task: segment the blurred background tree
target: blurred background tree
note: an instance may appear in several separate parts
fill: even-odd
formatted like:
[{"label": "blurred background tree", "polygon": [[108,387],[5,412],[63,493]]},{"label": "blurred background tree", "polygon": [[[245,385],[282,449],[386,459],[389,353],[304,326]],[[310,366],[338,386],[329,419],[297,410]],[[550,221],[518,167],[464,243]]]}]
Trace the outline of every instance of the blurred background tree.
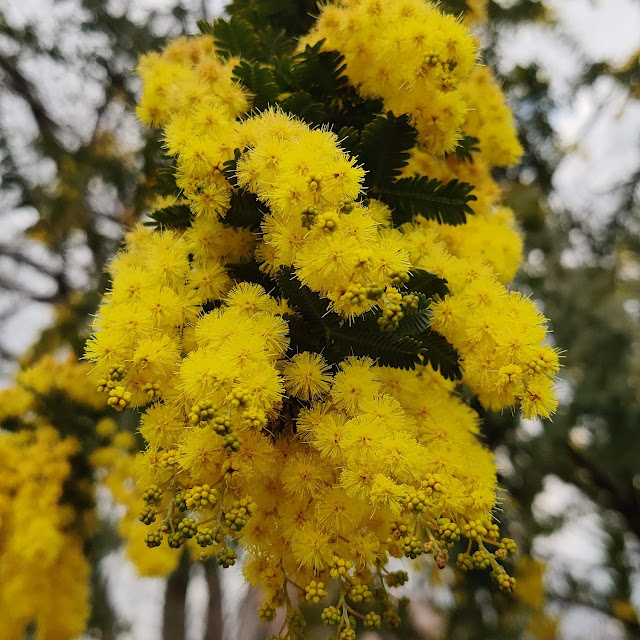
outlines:
[{"label": "blurred background tree", "polygon": [[[520,595],[512,600],[494,592],[483,574],[435,575],[426,567],[414,600],[413,629],[404,628],[396,637],[499,640],[518,638],[640,638],[636,611],[639,604],[640,536],[639,332],[640,308],[638,225],[640,122],[639,95],[640,10],[635,2],[502,0],[488,2],[488,21],[479,31],[485,62],[499,70],[517,118],[526,155],[518,168],[497,175],[526,235],[525,259],[518,284],[538,301],[554,326],[556,343],[565,350],[561,408],[552,423],[531,423],[511,415],[485,415],[485,435],[499,462],[509,532],[521,545]],[[120,242],[123,230],[143,214],[159,140],[138,125],[133,114],[138,86],[132,72],[140,52],[160,47],[168,35],[196,32],[196,20],[213,17],[221,6],[198,1],[152,3],[87,0],[63,3],[40,1],[36,12],[0,4],[0,159],[3,230],[0,250],[0,354],[7,374],[46,352],[69,350],[79,355],[103,285],[103,267]],[[168,584],[164,637],[179,639],[185,628],[185,602],[190,570],[184,563]],[[98,638],[118,637],[119,630],[101,579],[96,580],[93,631]],[[219,581],[209,570],[209,638],[221,638]],[[456,14],[478,2],[446,0],[441,7]],[[245,629],[235,637],[266,638],[265,628]],[[113,539],[95,554],[96,564],[113,545]],[[604,26],[596,39],[592,23],[599,18]],[[208,625],[190,625],[194,639]],[[46,327],[34,343],[31,327]]]}]

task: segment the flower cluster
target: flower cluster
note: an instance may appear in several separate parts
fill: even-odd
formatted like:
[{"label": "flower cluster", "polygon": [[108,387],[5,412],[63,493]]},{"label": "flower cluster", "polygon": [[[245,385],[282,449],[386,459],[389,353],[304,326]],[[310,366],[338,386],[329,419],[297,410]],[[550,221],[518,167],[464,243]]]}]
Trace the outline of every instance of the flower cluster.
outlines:
[{"label": "flower cluster", "polygon": [[[128,522],[124,530],[160,553],[187,546],[196,557],[231,567],[242,556],[245,579],[261,588],[265,598],[259,614],[268,621],[287,606],[287,638],[301,637],[304,618],[290,598],[297,590],[300,602],[326,603],[321,620],[336,627],[340,638],[354,638],[357,618],[366,630],[398,625],[403,602],[389,592],[406,581],[406,573],[388,571],[389,558],[428,556],[444,568],[451,548],[465,538],[458,562],[461,569],[490,569],[500,589],[510,593],[515,584],[501,563],[516,551],[513,540],[502,539],[491,517],[496,503],[496,471],[492,456],[479,440],[480,416],[464,401],[456,386],[421,350],[411,368],[397,368],[367,354],[349,355],[335,346],[346,338],[390,350],[416,344],[410,332],[434,331],[456,348],[464,382],[486,408],[521,407],[526,417],[547,416],[554,410],[553,377],[558,368],[558,353],[546,344],[545,320],[532,301],[505,287],[519,265],[522,243],[511,211],[499,205],[499,191],[490,174],[491,166],[513,162],[519,153],[512,124],[496,86],[477,73],[474,41],[459,23],[418,0],[389,3],[352,0],[324,6],[315,29],[302,40],[343,54],[351,90],[365,99],[381,98],[389,111],[410,116],[418,141],[398,175],[467,180],[477,185],[476,215],[465,225],[447,226],[420,214],[396,224],[392,209],[364,189],[365,171],[329,127],[314,128],[276,106],[249,114],[252,94],[231,80],[234,61],[218,59],[211,36],[174,40],[163,53],[144,56],[140,66],[145,89],[138,113],[145,122],[162,127],[167,152],[175,158],[176,194],[156,201],[154,209],[188,208],[189,221],[153,231],[140,226],[131,230],[109,268],[113,282],[100,307],[86,354],[95,364],[99,390],[114,409],[141,408],[140,432],[148,445],[135,462],[116,465],[116,486],[135,473],[139,486],[118,498],[130,507],[139,495],[138,522]],[[410,286],[416,272],[446,280],[446,292],[427,297]],[[463,128],[481,141],[472,158],[452,154]],[[477,101],[477,118],[467,111]]]},{"label": "flower cluster", "polygon": [[51,426],[42,426],[33,431],[21,431],[16,433],[0,432],[0,458],[4,462],[0,482],[0,606],[3,612],[0,622],[0,636],[11,640],[23,638],[28,625],[37,624],[38,640],[50,640],[76,637],[82,633],[88,616],[88,565],[83,554],[82,540],[74,531],[74,510],[60,503],[64,484],[70,473],[70,459],[78,451],[78,442],[72,438],[62,438]]},{"label": "flower cluster", "polygon": [[[128,504],[122,497],[134,491],[135,497],[129,500],[136,518],[140,496],[132,479],[136,442],[133,433],[119,429],[116,422],[105,414],[109,409],[104,395],[95,390],[101,380],[90,363],[78,363],[73,356],[63,360],[47,355],[17,375],[17,384],[0,392],[0,456],[3,466],[0,482],[0,604],[3,612],[0,622],[0,637],[10,640],[21,640],[30,626],[35,626],[37,640],[70,640],[82,634],[89,616],[90,591],[89,586],[91,568],[86,554],[87,544],[99,527],[94,506],[97,484],[106,485],[121,503]],[[132,548],[138,542],[139,549],[130,549],[130,555],[143,575],[165,575],[173,569],[176,559],[171,555],[164,564],[159,562],[161,555],[149,552],[138,531],[129,536],[126,517],[119,527]]]},{"label": "flower cluster", "polygon": [[302,42],[316,42],[324,38],[324,48],[341,52],[347,65],[346,72],[351,81],[365,96],[382,97],[386,108],[397,114],[409,114],[419,134],[419,140],[428,152],[436,154],[453,151],[456,147],[467,110],[460,86],[469,75],[476,62],[476,44],[462,24],[452,16],[441,13],[435,5],[418,0],[404,0],[400,2],[385,2],[381,0],[364,0],[326,5],[320,14],[316,26]]}]

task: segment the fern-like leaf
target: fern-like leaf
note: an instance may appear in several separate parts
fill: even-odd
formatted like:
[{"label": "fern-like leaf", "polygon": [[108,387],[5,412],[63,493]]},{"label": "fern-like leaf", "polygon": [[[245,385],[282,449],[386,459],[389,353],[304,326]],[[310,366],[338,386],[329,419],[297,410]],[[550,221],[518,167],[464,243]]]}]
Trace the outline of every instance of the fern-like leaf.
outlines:
[{"label": "fern-like leaf", "polygon": [[406,369],[412,369],[421,362],[421,356],[422,344],[417,340],[409,336],[399,336],[392,332],[381,332],[373,333],[356,331],[351,328],[342,328],[331,333],[331,343],[329,353],[335,353],[339,361],[351,355],[371,357],[378,365]]},{"label": "fern-like leaf", "polygon": [[245,61],[241,61],[233,70],[233,76],[253,94],[253,105],[256,109],[263,110],[272,105],[274,105],[280,92],[280,90],[275,81],[273,71],[257,62],[249,63]]},{"label": "fern-like leaf", "polygon": [[415,337],[429,329],[430,324],[430,320],[433,314],[428,308],[423,308],[414,313],[406,314],[399,323],[397,329],[393,333],[397,336],[403,336],[407,335]]},{"label": "fern-like leaf", "polygon": [[464,162],[472,162],[473,158],[473,153],[481,151],[478,146],[479,140],[478,138],[471,136],[465,136],[457,142],[458,144],[452,154],[447,154],[450,155],[455,154],[459,161]]},{"label": "fern-like leaf", "polygon": [[436,296],[443,297],[449,293],[449,289],[445,280],[428,271],[421,269],[411,269],[409,281],[406,283],[406,287],[410,292],[423,294],[428,298],[433,298]]},{"label": "fern-like leaf", "polygon": [[151,220],[143,224],[158,229],[162,228],[167,229],[187,229],[191,224],[192,217],[190,209],[188,205],[180,205],[176,204],[171,206],[158,209],[149,214]]},{"label": "fern-like leaf", "polygon": [[288,96],[280,101],[279,105],[284,111],[300,118],[310,125],[320,125],[326,121],[327,115],[323,104],[316,101],[313,98],[308,92],[301,90]]},{"label": "fern-like leaf", "polygon": [[442,223],[457,225],[466,222],[466,214],[472,214],[473,210],[469,203],[478,199],[472,193],[473,185],[455,180],[444,183],[436,179],[420,176],[421,177],[403,178],[387,185],[379,186],[371,190],[372,195],[379,198],[386,204],[393,209],[393,220],[395,225],[400,225],[410,221],[417,215],[421,215],[428,219],[435,219]]},{"label": "fern-like leaf", "polygon": [[359,150],[360,134],[358,130],[351,126],[343,127],[337,132],[338,142],[343,149],[353,155],[357,155]]},{"label": "fern-like leaf", "polygon": [[408,115],[402,115],[396,118],[391,111],[385,115],[379,115],[363,129],[358,156],[368,172],[365,179],[369,187],[381,186],[389,183],[400,176],[402,168],[406,165],[410,156],[409,151],[415,146],[417,135],[416,131],[409,123]]},{"label": "fern-like leaf", "polygon": [[229,209],[224,218],[224,223],[238,227],[248,227],[254,229],[258,229],[262,220],[262,214],[260,210],[260,203],[254,195],[246,191],[242,190],[232,194]]},{"label": "fern-like leaf", "polygon": [[461,378],[461,372],[458,353],[455,349],[444,337],[429,329],[418,337],[423,347],[422,354],[425,360],[429,362],[434,369],[439,371],[447,379],[453,380]]},{"label": "fern-like leaf", "polygon": [[224,59],[235,56],[241,57],[245,60],[256,61],[260,61],[260,45],[257,33],[250,23],[243,19],[238,17],[233,17],[228,20],[218,19],[213,26],[213,32],[217,53]]},{"label": "fern-like leaf", "polygon": [[336,315],[328,310],[328,301],[324,299],[307,287],[301,284],[297,278],[293,269],[284,266],[275,278],[283,296],[294,309],[298,310],[302,317],[307,322],[316,330],[326,334],[327,331],[339,329],[339,321]]},{"label": "fern-like leaf", "polygon": [[344,72],[346,68],[344,57],[337,51],[320,51],[324,41],[320,41],[313,46],[307,45],[304,51],[294,57],[291,72],[294,82],[294,86],[298,89],[306,89],[316,98],[328,96],[334,96],[349,82]]}]

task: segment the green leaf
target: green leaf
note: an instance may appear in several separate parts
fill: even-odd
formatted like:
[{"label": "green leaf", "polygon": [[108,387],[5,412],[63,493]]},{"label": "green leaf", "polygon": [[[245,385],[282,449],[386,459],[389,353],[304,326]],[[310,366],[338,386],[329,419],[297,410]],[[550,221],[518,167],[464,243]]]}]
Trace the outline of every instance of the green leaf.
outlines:
[{"label": "green leaf", "polygon": [[334,364],[351,355],[368,356],[375,360],[381,365],[402,368],[414,368],[421,360],[422,343],[407,335],[401,336],[391,332],[383,332],[379,330],[375,316],[368,314],[348,324],[343,321],[338,315],[330,311],[328,301],[299,282],[291,268],[283,268],[275,279],[284,297],[292,307],[299,312],[305,325],[297,324],[297,330],[301,333],[305,333],[305,344],[314,343],[316,351],[322,351],[327,359]]},{"label": "green leaf", "polygon": [[458,145],[452,154],[446,154],[449,156],[455,153],[456,156],[460,162],[473,162],[473,153],[481,151],[477,145],[479,144],[479,139],[472,136],[465,136],[458,141]]},{"label": "green leaf", "polygon": [[285,111],[303,120],[310,125],[320,125],[327,120],[326,113],[323,103],[316,102],[308,92],[301,90],[292,94],[280,101],[280,107]]},{"label": "green leaf", "polygon": [[267,291],[271,291],[274,286],[274,279],[269,276],[259,269],[259,267],[255,260],[250,260],[249,262],[235,263],[230,263],[226,265],[230,276],[237,282],[249,282],[261,285]]},{"label": "green leaf", "polygon": [[392,332],[381,332],[375,333],[359,332],[352,327],[340,329],[331,333],[332,343],[329,352],[334,351],[341,360],[351,355],[371,357],[378,365],[406,369],[412,369],[421,362],[421,355],[422,344],[417,340],[409,336],[399,336]]},{"label": "green leaf", "polygon": [[161,195],[166,196],[170,196],[178,194],[179,190],[176,184],[175,173],[177,169],[173,166],[163,166],[156,170],[154,174],[154,190]]},{"label": "green leaf", "polygon": [[337,134],[339,143],[341,147],[352,155],[357,155],[359,149],[360,139],[360,132],[355,128],[351,126],[345,126],[340,129]]},{"label": "green leaf", "polygon": [[224,218],[224,223],[237,227],[249,227],[253,229],[258,229],[262,221],[262,213],[260,209],[261,204],[255,195],[243,190],[232,193],[230,207]]},{"label": "green leaf", "polygon": [[238,148],[234,148],[234,158],[224,162],[222,172],[232,186],[238,187],[237,178],[237,164],[239,159],[242,154],[241,150]]},{"label": "green leaf", "polygon": [[410,156],[409,151],[416,145],[417,132],[409,123],[409,117],[404,114],[396,118],[390,110],[386,115],[380,115],[367,125],[362,132],[360,150],[358,154],[359,158],[368,172],[365,179],[366,183],[369,187],[380,186],[387,184],[400,176],[402,168],[406,165]]},{"label": "green leaf", "polygon": [[[403,336],[407,335],[415,337],[429,329],[430,324],[430,320],[433,315],[429,308],[423,308],[414,313],[406,314],[399,323],[397,329],[392,333],[397,336]],[[422,299],[426,301],[426,297]]]},{"label": "green leaf", "polygon": [[410,278],[405,286],[411,292],[424,294],[428,298],[433,298],[437,296],[443,297],[449,293],[446,281],[432,273],[422,269],[412,269],[410,272]]},{"label": "green leaf", "polygon": [[371,195],[377,197],[394,210],[393,217],[394,224],[398,226],[410,221],[416,216],[421,215],[428,219],[435,219],[442,223],[453,225],[463,224],[466,220],[466,215],[474,213],[469,203],[476,200],[476,196],[471,193],[473,186],[455,179],[445,183],[423,176],[408,178],[403,178],[393,183],[371,189]]},{"label": "green leaf", "polygon": [[145,226],[149,226],[158,229],[162,228],[169,229],[186,229],[191,225],[192,215],[189,206],[185,204],[181,205],[176,204],[153,211],[149,216],[152,221],[144,222]]},{"label": "green leaf", "polygon": [[253,105],[255,109],[263,110],[276,103],[280,90],[275,82],[273,71],[257,62],[249,63],[245,61],[241,61],[233,70],[233,76],[253,94]]},{"label": "green leaf", "polygon": [[341,88],[348,84],[348,80],[344,73],[346,66],[343,55],[335,51],[321,51],[324,39],[312,46],[307,45],[304,51],[293,57],[291,71],[295,88],[307,90],[315,98],[334,96],[339,92]]},{"label": "green leaf", "polygon": [[206,35],[214,35],[214,25],[210,22],[206,20],[202,19],[197,21],[197,26],[201,34]]},{"label": "green leaf", "polygon": [[455,349],[444,337],[430,329],[418,337],[423,346],[422,353],[425,360],[429,362],[434,369],[439,371],[446,378],[452,380],[461,378],[461,372],[458,353]]},{"label": "green leaf", "polygon": [[228,20],[220,19],[215,22],[213,26],[213,33],[215,40],[216,50],[219,55],[224,58],[235,56],[254,61],[260,59],[260,46],[257,34],[253,27],[246,20],[237,17],[233,17]]},{"label": "green leaf", "polygon": [[309,323],[313,330],[325,334],[327,330],[337,330],[339,326],[339,321],[336,315],[328,311],[328,301],[324,299],[307,287],[301,284],[295,276],[294,270],[289,267],[282,267],[275,279],[283,296],[293,308],[297,309],[305,321]]}]

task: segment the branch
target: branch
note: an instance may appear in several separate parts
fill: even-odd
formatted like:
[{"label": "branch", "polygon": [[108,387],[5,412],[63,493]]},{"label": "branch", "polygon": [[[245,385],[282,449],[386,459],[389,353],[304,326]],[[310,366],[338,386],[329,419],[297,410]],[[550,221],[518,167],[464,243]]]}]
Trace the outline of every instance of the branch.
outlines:
[{"label": "branch", "polygon": [[0,290],[4,289],[6,291],[17,293],[28,298],[31,301],[46,304],[54,304],[62,300],[63,296],[59,290],[53,294],[47,295],[38,294],[21,288],[15,283],[0,275]]},{"label": "branch", "polygon": [[55,279],[59,276],[60,270],[59,268],[49,268],[39,262],[15,249],[11,248],[6,245],[0,245],[0,257],[5,256],[18,263],[27,265],[32,268],[45,275]]},{"label": "branch", "polygon": [[640,511],[636,497],[632,490],[629,494],[624,495],[612,480],[605,474],[581,451],[568,443],[567,446],[570,457],[574,460],[579,467],[588,472],[594,485],[607,494],[612,505],[625,519],[629,528],[640,539]]},{"label": "branch", "polygon": [[43,136],[51,138],[55,141],[57,146],[56,134],[60,127],[51,119],[37,94],[36,89],[30,81],[24,76],[15,63],[0,52],[0,69],[8,76],[7,85],[27,103],[38,126]]},{"label": "branch", "polygon": [[587,598],[574,597],[570,598],[563,598],[552,595],[553,600],[566,607],[582,607],[589,608],[604,614],[620,622],[626,627],[627,631],[635,633],[633,637],[638,638],[640,635],[640,623],[637,621],[624,620],[615,614],[612,609],[603,604],[597,603]]}]

